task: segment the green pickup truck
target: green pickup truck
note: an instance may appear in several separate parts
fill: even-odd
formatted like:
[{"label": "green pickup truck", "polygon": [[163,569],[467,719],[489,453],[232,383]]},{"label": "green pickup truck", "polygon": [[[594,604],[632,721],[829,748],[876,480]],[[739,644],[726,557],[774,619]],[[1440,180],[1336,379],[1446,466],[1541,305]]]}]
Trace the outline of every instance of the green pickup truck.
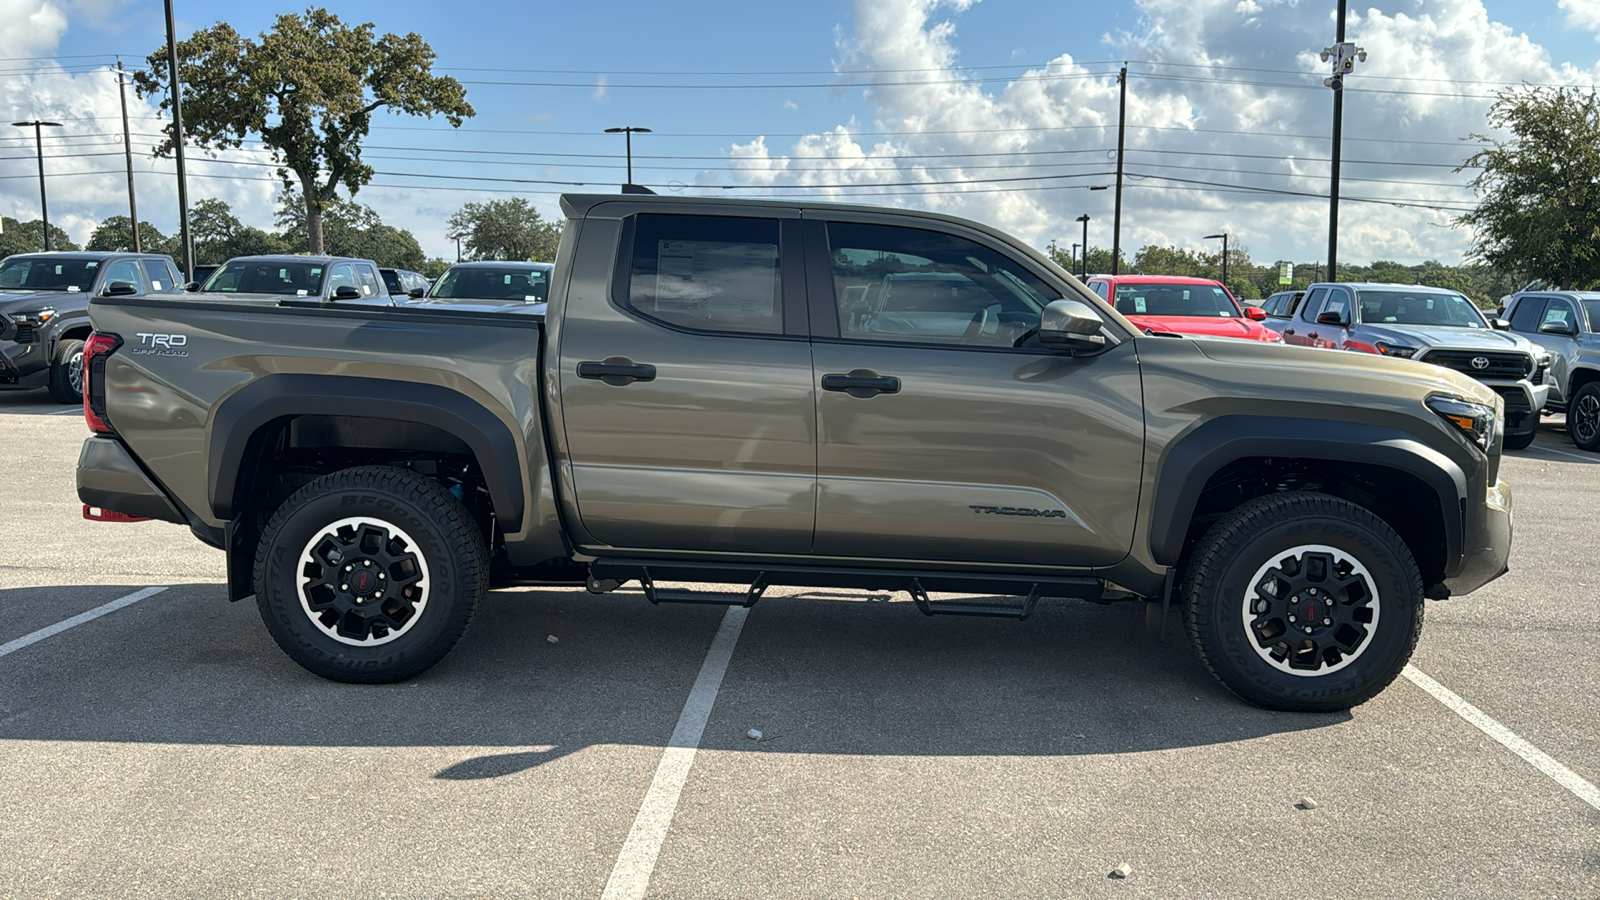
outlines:
[{"label": "green pickup truck", "polygon": [[[950,216],[861,206],[643,196],[570,195],[544,317],[442,309],[243,306],[196,297],[95,297],[86,356],[88,437],[79,460],[78,491],[88,514],[178,522],[227,555],[229,596],[254,600],[275,640],[302,667],[336,681],[389,682],[414,677],[442,658],[461,637],[490,586],[569,583],[599,594],[636,580],[649,600],[753,604],[770,585],[907,591],[922,613],[1027,617],[1041,598],[1181,604],[1195,648],[1220,681],[1246,701],[1281,710],[1336,710],[1370,699],[1398,675],[1418,640],[1425,601],[1472,591],[1506,571],[1511,539],[1511,491],[1499,478],[1504,401],[1470,377],[1409,361],[1241,341],[1144,334],[1040,253],[997,231]],[[726,592],[698,593],[668,584],[730,585]]]}]

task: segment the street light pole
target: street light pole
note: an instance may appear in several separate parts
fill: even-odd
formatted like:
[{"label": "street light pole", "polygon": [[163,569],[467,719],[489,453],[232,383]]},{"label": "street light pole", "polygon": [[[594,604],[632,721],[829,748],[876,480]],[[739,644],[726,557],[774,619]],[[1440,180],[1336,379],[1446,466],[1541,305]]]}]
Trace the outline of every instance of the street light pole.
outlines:
[{"label": "street light pole", "polygon": [[1229,236],[1225,232],[1220,234],[1206,235],[1203,239],[1215,239],[1220,238],[1222,242],[1221,281],[1226,287],[1227,277],[1228,247]]},{"label": "street light pole", "polygon": [[1127,89],[1127,66],[1125,62],[1120,71],[1118,77],[1120,90],[1115,204],[1111,272],[1112,276],[1120,273],[1120,230],[1121,226],[1125,144],[1126,97]]},{"label": "street light pole", "polygon": [[44,168],[42,150],[42,127],[64,127],[59,123],[37,120],[12,123],[17,127],[32,127],[35,131],[41,202],[41,209],[43,228],[43,250],[48,253],[50,249],[50,239]]},{"label": "street light pole", "polygon": [[1089,247],[1087,239],[1087,231],[1090,218],[1089,214],[1083,214],[1075,220],[1082,223],[1082,230],[1083,234],[1082,241],[1083,251],[1082,258],[1082,278],[1087,279],[1088,272],[1087,259],[1087,255]]},{"label": "street light pole", "polygon": [[1332,75],[1324,80],[1324,85],[1334,91],[1332,134],[1328,261],[1326,281],[1336,281],[1340,170],[1342,136],[1342,105],[1344,76],[1352,73],[1356,62],[1366,60],[1366,51],[1345,40],[1346,12],[1346,0],[1338,0],[1336,34],[1336,45],[1322,49],[1320,56],[1323,61],[1332,63]]},{"label": "street light pole", "polygon": [[1077,262],[1079,249],[1082,245],[1078,243],[1073,243],[1070,257],[1070,261],[1075,265]]},{"label": "street light pole", "polygon": [[627,176],[627,185],[633,185],[631,162],[631,134],[636,133],[651,133],[652,129],[647,127],[626,126],[607,128],[603,131],[608,134],[624,133],[626,142]]}]

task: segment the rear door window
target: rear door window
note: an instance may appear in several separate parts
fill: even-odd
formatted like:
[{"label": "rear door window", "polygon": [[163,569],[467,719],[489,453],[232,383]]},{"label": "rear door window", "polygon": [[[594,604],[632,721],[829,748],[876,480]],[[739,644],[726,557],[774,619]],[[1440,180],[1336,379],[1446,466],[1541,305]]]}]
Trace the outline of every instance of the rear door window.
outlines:
[{"label": "rear door window", "polygon": [[149,282],[149,288],[152,292],[163,293],[172,293],[181,291],[181,285],[178,284],[176,275],[165,261],[154,259],[143,259],[140,263]]},{"label": "rear door window", "polygon": [[1309,293],[1305,298],[1301,306],[1301,318],[1305,321],[1314,323],[1315,319],[1314,315],[1326,299],[1329,292],[1327,288],[1317,288]]},{"label": "rear door window", "polygon": [[[712,216],[644,214],[637,216],[625,307],[650,319],[679,328],[700,331],[782,335],[784,328],[779,248],[780,222],[776,219]],[[529,276],[524,276],[527,294],[533,290]],[[544,283],[543,272],[533,274]],[[544,300],[542,291],[533,299]]]},{"label": "rear door window", "polygon": [[358,265],[355,268],[358,281],[363,297],[370,298],[384,295],[385,291],[376,274],[370,266]]}]

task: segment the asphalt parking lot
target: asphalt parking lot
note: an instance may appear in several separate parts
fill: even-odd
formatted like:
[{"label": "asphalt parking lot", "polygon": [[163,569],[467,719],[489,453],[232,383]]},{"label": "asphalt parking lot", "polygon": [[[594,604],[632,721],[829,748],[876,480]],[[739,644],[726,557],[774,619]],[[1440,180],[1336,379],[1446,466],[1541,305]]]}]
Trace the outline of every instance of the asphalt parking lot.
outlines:
[{"label": "asphalt parking lot", "polygon": [[1600,897],[1600,571],[1592,551],[1600,513],[1600,457],[1575,450],[1555,417],[1531,449],[1508,454],[1502,470],[1516,489],[1517,529],[1511,572],[1476,594],[1431,604],[1412,670],[1377,699],[1342,715],[1258,711],[1227,694],[1198,663],[1174,620],[1165,644],[1144,634],[1142,608],[1053,601],[1025,622],[919,617],[906,597],[843,591],[773,593],[744,615],[706,607],[648,605],[637,592],[495,591],[465,639],[443,663],[410,684],[350,687],[304,673],[272,644],[253,607],[225,601],[222,558],[176,525],[86,523],[72,487],[82,418],[36,394],[0,394],[0,773],[0,896],[543,896],[629,896]]}]

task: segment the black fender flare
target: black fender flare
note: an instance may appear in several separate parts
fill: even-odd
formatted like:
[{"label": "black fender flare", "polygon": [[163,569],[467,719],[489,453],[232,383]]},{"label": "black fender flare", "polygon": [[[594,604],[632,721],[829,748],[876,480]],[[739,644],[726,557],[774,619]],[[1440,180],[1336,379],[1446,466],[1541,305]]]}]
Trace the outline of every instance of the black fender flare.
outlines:
[{"label": "black fender flare", "polygon": [[208,452],[208,501],[215,516],[226,521],[238,515],[235,492],[251,439],[261,427],[276,419],[300,415],[340,415],[414,422],[432,426],[457,437],[475,453],[503,532],[514,533],[521,530],[525,509],[522,473],[517,443],[509,427],[479,402],[445,386],[360,377],[285,373],[263,376],[223,399],[214,409],[208,431],[212,437]]},{"label": "black fender flare", "polygon": [[1214,474],[1239,458],[1278,457],[1368,464],[1401,471],[1422,481],[1438,495],[1446,546],[1446,568],[1453,569],[1461,558],[1465,527],[1462,517],[1462,502],[1468,495],[1468,477],[1450,457],[1421,442],[1415,434],[1387,426],[1265,416],[1224,416],[1205,423],[1176,441],[1162,458],[1152,508],[1150,548],[1154,562],[1169,566],[1177,565],[1203,487]]}]

